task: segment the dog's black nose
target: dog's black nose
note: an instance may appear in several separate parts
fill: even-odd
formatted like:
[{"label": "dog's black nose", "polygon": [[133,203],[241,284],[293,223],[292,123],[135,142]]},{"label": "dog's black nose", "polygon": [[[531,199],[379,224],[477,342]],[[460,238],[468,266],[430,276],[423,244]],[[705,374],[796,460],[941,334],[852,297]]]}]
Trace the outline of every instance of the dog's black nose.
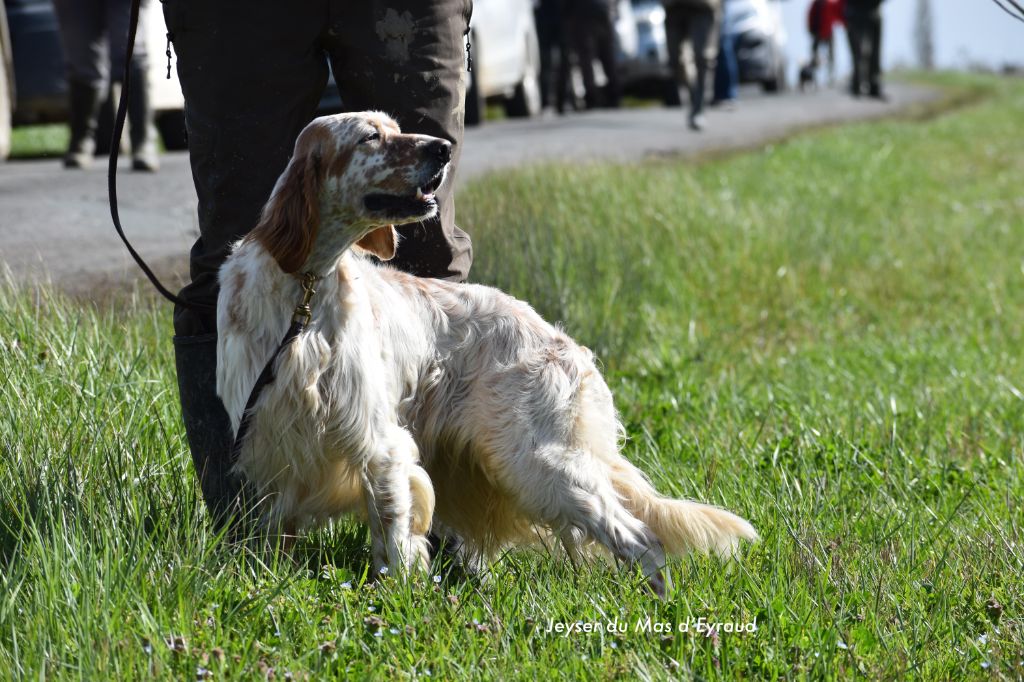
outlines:
[{"label": "dog's black nose", "polygon": [[448,163],[451,159],[451,143],[442,139],[436,139],[427,144],[425,151],[427,156],[437,160],[442,163]]}]

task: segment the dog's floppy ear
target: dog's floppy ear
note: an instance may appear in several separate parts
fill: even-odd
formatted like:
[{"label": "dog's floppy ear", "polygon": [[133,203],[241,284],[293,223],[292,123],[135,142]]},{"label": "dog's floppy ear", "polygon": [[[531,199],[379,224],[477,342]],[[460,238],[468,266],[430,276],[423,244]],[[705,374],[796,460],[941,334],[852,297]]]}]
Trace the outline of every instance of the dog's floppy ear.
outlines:
[{"label": "dog's floppy ear", "polygon": [[284,272],[291,273],[298,271],[307,260],[314,245],[319,228],[319,195],[323,179],[322,160],[318,149],[300,151],[297,146],[296,153],[279,179],[269,201],[264,207],[260,221],[251,233],[251,238],[258,240],[273,257]]},{"label": "dog's floppy ear", "polygon": [[374,255],[382,261],[386,261],[392,259],[395,255],[397,247],[398,235],[393,225],[388,225],[375,229],[364,236],[356,243],[356,246]]}]

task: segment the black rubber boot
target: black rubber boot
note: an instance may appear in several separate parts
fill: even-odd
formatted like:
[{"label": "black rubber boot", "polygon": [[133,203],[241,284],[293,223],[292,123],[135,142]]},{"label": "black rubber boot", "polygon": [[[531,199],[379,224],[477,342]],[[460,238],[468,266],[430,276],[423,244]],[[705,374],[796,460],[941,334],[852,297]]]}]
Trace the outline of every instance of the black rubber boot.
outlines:
[{"label": "black rubber boot", "polygon": [[157,144],[145,64],[141,60],[133,59],[131,63],[131,73],[128,114],[130,139],[132,151],[132,169],[136,171],[156,172],[159,167]]},{"label": "black rubber boot", "polygon": [[220,399],[216,394],[216,334],[206,334],[198,336],[175,336],[174,341],[180,403],[188,441],[204,500],[217,530],[230,526],[234,536],[251,528],[251,506],[246,501],[253,499],[241,476],[232,472],[231,452],[233,443],[233,435],[229,418]]},{"label": "black rubber boot", "polygon": [[90,166],[95,149],[95,139],[99,109],[102,103],[102,90],[91,83],[71,80],[68,84],[69,88],[69,117],[70,139],[68,148],[63,161],[65,168],[86,168]]}]

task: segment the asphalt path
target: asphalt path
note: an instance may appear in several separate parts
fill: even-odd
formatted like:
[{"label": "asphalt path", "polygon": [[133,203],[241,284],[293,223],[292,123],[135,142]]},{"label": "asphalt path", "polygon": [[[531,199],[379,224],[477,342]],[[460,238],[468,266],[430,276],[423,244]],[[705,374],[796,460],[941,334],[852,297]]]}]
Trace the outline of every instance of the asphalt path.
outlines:
[{"label": "asphalt path", "polygon": [[[563,116],[547,115],[529,120],[491,122],[466,132],[457,185],[474,180],[491,171],[544,162],[583,163],[598,161],[635,161],[654,156],[690,157],[767,145],[805,129],[895,115],[936,99],[938,92],[921,86],[893,83],[888,92],[888,101],[853,99],[836,90],[746,97],[734,111],[709,111],[707,129],[698,133],[688,130],[684,110],[653,107],[581,113]],[[0,163],[0,259],[16,283],[51,282],[72,293],[86,295],[137,283],[141,275],[112,229],[107,201],[105,161],[86,171],[65,171],[55,159]],[[132,173],[126,168],[119,173],[118,191],[121,221],[135,246],[171,286],[179,284],[187,272],[187,253],[198,232],[195,214],[196,197],[186,152],[164,154],[161,169],[157,174]]]}]

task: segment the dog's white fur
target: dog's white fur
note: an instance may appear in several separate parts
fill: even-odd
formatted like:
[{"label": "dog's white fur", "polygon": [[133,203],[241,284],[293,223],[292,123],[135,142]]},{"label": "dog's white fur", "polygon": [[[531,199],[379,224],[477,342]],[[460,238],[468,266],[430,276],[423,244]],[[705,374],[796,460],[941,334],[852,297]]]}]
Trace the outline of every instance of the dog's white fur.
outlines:
[{"label": "dog's white fur", "polygon": [[[261,395],[237,466],[268,500],[267,520],[281,529],[294,530],[350,512],[365,513],[371,530],[375,570],[387,566],[394,572],[427,565],[427,530],[458,533],[473,556],[489,557],[511,545],[534,541],[539,531],[556,535],[573,557],[587,541],[597,541],[623,561],[640,563],[654,591],[664,594],[663,549],[678,555],[692,549],[731,554],[740,540],[758,537],[749,523],[723,509],[659,496],[645,476],[618,453],[621,430],[610,393],[590,353],[523,303],[491,287],[417,278],[371,261],[366,250],[385,260],[395,253],[393,224],[424,219],[437,209],[430,196],[417,191],[439,172],[438,140],[400,133],[396,124],[380,113],[327,116],[313,121],[299,137],[292,160],[279,181],[256,230],[238,243],[220,272],[217,388],[236,430],[256,378],[285,333],[302,290],[294,272],[320,274],[310,327],[285,350],[276,365],[276,379]],[[396,207],[371,209],[366,199],[370,194],[404,198]]]}]

